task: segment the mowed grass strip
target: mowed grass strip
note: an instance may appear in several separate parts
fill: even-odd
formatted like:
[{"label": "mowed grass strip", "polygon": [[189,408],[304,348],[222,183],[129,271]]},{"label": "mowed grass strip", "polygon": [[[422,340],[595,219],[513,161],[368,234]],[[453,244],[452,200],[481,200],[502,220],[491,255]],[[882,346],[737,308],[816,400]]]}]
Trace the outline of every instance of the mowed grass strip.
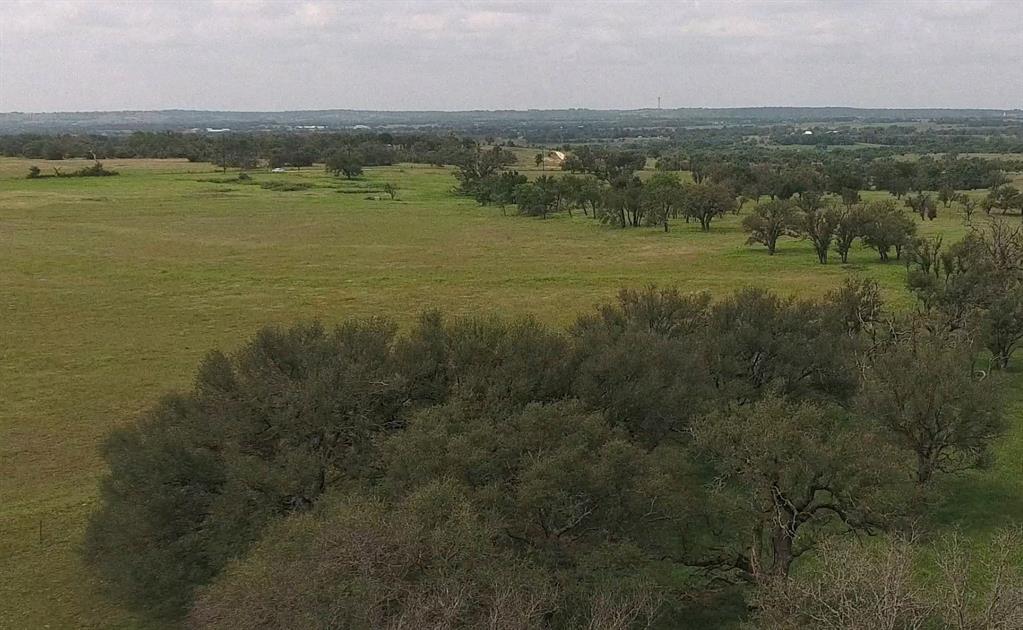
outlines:
[{"label": "mowed grass strip", "polygon": [[[454,196],[452,170],[411,164],[369,169],[354,182],[331,177],[315,167],[285,174],[253,173],[250,181],[237,181],[238,173],[180,160],[108,160],[104,165],[122,173],[117,177],[23,179],[30,165],[71,171],[88,163],[0,159],[0,584],[0,627],[137,627],[139,622],[105,599],[76,553],[103,468],[97,447],[111,428],[124,425],[167,390],[187,387],[199,359],[209,348],[235,349],[262,324],[317,318],[329,324],[351,316],[384,315],[408,326],[423,309],[438,308],[452,314],[491,313],[507,316],[530,314],[561,326],[623,287],[655,283],[720,294],[750,284],[797,295],[821,294],[856,273],[878,278],[892,303],[909,306],[902,265],[880,263],[872,250],[855,249],[849,265],[819,265],[808,243],[787,239],[774,257],[746,244],[737,216],[723,217],[705,234],[695,224],[675,223],[669,235],[654,228],[620,230],[583,218],[525,219]],[[1023,519],[1023,437],[1017,425],[995,470],[969,475],[951,484],[938,518],[943,523],[963,523],[982,537],[995,520]],[[966,232],[958,215],[942,208],[939,220],[920,224],[925,233],[942,232],[949,243]],[[381,190],[387,181],[399,187],[394,201]],[[1023,411],[1023,387],[1017,386],[1015,413]],[[273,190],[267,183],[301,184],[293,190]]]}]

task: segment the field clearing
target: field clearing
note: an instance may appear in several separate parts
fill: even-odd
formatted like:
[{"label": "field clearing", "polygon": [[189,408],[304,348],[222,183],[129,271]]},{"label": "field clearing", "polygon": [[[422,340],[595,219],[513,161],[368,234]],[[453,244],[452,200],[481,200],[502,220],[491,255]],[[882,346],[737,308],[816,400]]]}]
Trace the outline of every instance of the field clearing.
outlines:
[{"label": "field clearing", "polygon": [[[621,287],[656,283],[721,293],[750,284],[794,295],[820,295],[853,274],[866,274],[879,280],[892,304],[909,306],[901,264],[880,264],[874,251],[855,248],[848,265],[818,265],[809,243],[785,239],[771,258],[762,247],[748,247],[736,216],[716,220],[710,233],[678,221],[668,235],[655,228],[620,230],[583,218],[525,219],[451,195],[453,170],[414,165],[367,169],[364,177],[351,181],[330,177],[317,167],[284,174],[254,173],[249,183],[209,165],[176,160],[106,160],[105,167],[122,172],[118,177],[24,179],[30,165],[69,172],[90,162],[0,159],[0,628],[137,627],[137,621],[103,598],[75,553],[103,471],[97,447],[110,428],[124,424],[168,389],[186,387],[201,356],[210,348],[234,349],[262,324],[316,318],[330,324],[351,316],[385,315],[407,326],[422,310],[436,307],[453,314],[533,315],[563,325]],[[967,475],[947,484],[939,519],[982,539],[995,527],[1023,519],[1023,381],[1019,357],[1012,370],[1016,429],[1002,442],[995,470]],[[920,225],[924,233],[942,232],[948,244],[966,232],[958,215],[941,207],[939,220]],[[298,190],[278,191],[262,187],[271,181],[306,186]],[[389,181],[400,189],[391,201],[380,187]]]}]

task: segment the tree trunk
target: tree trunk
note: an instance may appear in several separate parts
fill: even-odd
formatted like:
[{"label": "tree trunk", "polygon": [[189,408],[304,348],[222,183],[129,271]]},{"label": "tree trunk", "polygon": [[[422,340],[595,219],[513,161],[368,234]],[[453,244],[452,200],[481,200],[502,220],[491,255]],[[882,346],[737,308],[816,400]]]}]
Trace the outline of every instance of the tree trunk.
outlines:
[{"label": "tree trunk", "polygon": [[917,483],[921,485],[927,484],[933,476],[934,472],[934,464],[929,452],[926,451],[917,453],[918,461],[916,479]]},{"label": "tree trunk", "polygon": [[774,576],[784,577],[788,575],[794,557],[793,550],[793,541],[791,535],[784,527],[776,526],[772,534],[772,541],[773,561],[771,572]]},{"label": "tree trunk", "polygon": [[814,248],[818,258],[820,264],[826,264],[828,253],[828,247],[822,248],[820,243],[814,243]]}]

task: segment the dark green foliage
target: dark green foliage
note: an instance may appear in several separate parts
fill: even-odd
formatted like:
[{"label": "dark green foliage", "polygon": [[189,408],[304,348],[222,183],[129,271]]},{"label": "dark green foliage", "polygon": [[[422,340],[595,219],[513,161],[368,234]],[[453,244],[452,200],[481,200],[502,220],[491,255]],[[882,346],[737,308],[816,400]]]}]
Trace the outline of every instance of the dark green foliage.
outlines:
[{"label": "dark green foliage", "polygon": [[[474,501],[500,517],[512,540],[540,548],[600,544],[625,537],[639,542],[642,534],[652,541],[665,515],[681,518],[679,498],[665,484],[667,471],[654,455],[630,443],[624,432],[614,430],[599,414],[587,412],[583,406],[569,402],[528,406],[522,411],[508,415],[477,411],[457,401],[418,414],[403,433],[389,442],[384,458],[388,471],[388,485],[396,489],[417,487],[443,477],[464,485]],[[663,506],[650,513],[651,503]]]},{"label": "dark green foliage", "polygon": [[305,190],[312,188],[312,184],[304,182],[264,181],[266,182],[260,182],[260,187],[267,190],[271,190],[281,192],[287,192]]},{"label": "dark green foliage", "polygon": [[530,318],[507,322],[497,319],[460,319],[447,323],[439,313],[428,313],[421,318],[418,326],[397,345],[397,356],[411,392],[419,399],[439,403],[454,395],[465,401],[470,401],[482,408],[519,408],[531,402],[544,402],[558,400],[568,394],[573,372],[566,337]]},{"label": "dark green foliage", "polygon": [[841,323],[848,334],[854,337],[862,333],[873,333],[876,326],[882,321],[884,304],[880,294],[880,289],[876,281],[864,279],[847,279],[842,286],[827,295],[824,305],[828,318]]},{"label": "dark green foliage", "polygon": [[632,443],[624,432],[613,429],[600,417],[571,402],[530,406],[512,415],[478,412],[457,402],[426,411],[415,418],[404,433],[390,440],[385,450],[388,491],[401,494],[446,478],[464,490],[475,508],[495,517],[495,539],[545,569],[563,585],[565,601],[554,614],[555,627],[575,627],[571,622],[606,584],[618,582],[623,591],[633,582],[655,580],[654,570],[661,557],[677,548],[677,534],[686,519],[688,505],[684,462],[661,451],[648,451]]},{"label": "dark green foliage", "polygon": [[645,163],[645,156],[641,153],[630,151],[623,151],[596,146],[582,145],[566,158],[562,166],[565,171],[589,173],[601,180],[608,183],[631,179],[636,171],[644,169]]},{"label": "dark green foliage", "polygon": [[990,442],[1007,428],[993,378],[975,370],[975,352],[967,340],[947,335],[939,336],[920,328],[908,330],[906,339],[883,346],[871,353],[857,403],[864,416],[883,425],[894,435],[896,444],[913,455],[916,463],[915,480],[922,484],[929,482],[938,473],[950,473],[986,465],[991,459]]},{"label": "dark green foliage", "polygon": [[518,208],[519,213],[526,216],[539,216],[546,218],[548,214],[558,211],[562,194],[560,183],[552,178],[544,176],[531,183],[522,183],[517,185],[514,190],[514,200]]},{"label": "dark green foliage", "polygon": [[328,172],[337,175],[343,175],[348,179],[353,179],[361,175],[363,171],[363,161],[362,157],[349,151],[339,151],[329,156],[325,163],[325,167]]},{"label": "dark green foliage", "polygon": [[294,146],[287,146],[271,150],[269,157],[267,160],[269,168],[276,168],[290,166],[300,169],[304,167],[312,166],[317,157],[314,151],[309,148],[302,148]]},{"label": "dark green foliage", "polygon": [[516,202],[516,192],[519,186],[527,183],[527,178],[516,171],[504,171],[499,174],[490,176],[476,187],[474,195],[477,201],[483,205],[494,203],[502,208]]},{"label": "dark green foliage", "polygon": [[940,320],[947,329],[976,329],[979,340],[991,352],[994,368],[1004,369],[1023,338],[1023,228],[1009,225],[1003,220],[992,220],[982,229],[971,232],[966,238],[943,251],[941,240],[918,240],[913,248],[907,282],[931,316]]},{"label": "dark green foliage", "polygon": [[[641,290],[627,289],[620,290],[615,301],[599,305],[595,315],[585,315],[579,318],[574,328],[576,334],[585,334],[590,330],[601,330],[613,335],[631,331],[647,332],[662,337],[676,339],[694,336],[705,329],[709,317],[710,295],[706,293],[687,295],[682,293],[676,288],[661,288],[651,285]],[[589,345],[583,344],[584,349]]]},{"label": "dark green foliage", "polygon": [[709,377],[702,359],[701,347],[709,312],[709,295],[684,296],[674,290],[650,287],[643,291],[621,290],[617,303],[600,306],[597,315],[580,317],[573,330],[578,365],[573,386],[574,394],[592,408],[602,410],[611,422],[626,429],[634,438],[645,444],[658,444],[669,435],[686,429],[692,419],[708,407],[713,395]]},{"label": "dark green foliage", "polygon": [[834,311],[819,304],[782,298],[763,290],[750,288],[738,292],[712,306],[708,335],[712,342],[707,346],[708,366],[715,385],[724,399],[748,402],[755,400],[771,391],[790,398],[847,401],[855,391],[857,380],[854,363],[858,341],[847,333],[845,322],[834,316]]},{"label": "dark green foliage", "polygon": [[[117,597],[150,617],[179,620],[187,613],[198,627],[376,627],[405,623],[446,628],[477,627],[482,619],[509,619],[510,627],[626,627],[654,621],[665,628],[683,625],[689,601],[709,602],[720,583],[745,584],[766,573],[783,577],[802,554],[849,529],[872,532],[896,522],[910,469],[949,470],[981,464],[1001,426],[1000,406],[965,363],[972,355],[940,338],[886,339],[877,285],[852,281],[820,301],[786,299],[750,288],[719,302],[669,289],[628,290],[577,321],[566,334],[532,320],[448,319],[431,311],[403,336],[385,321],[348,322],[331,333],[316,325],[265,329],[235,355],[211,354],[201,365],[192,391],[166,397],[133,426],[113,434],[104,453],[111,469],[87,534],[86,555]],[[940,441],[912,427],[936,425]]]},{"label": "dark green foliage", "polygon": [[732,408],[706,417],[695,426],[696,446],[720,477],[718,492],[724,499],[718,519],[727,514],[734,518],[730,532],[732,539],[723,558],[737,558],[735,568],[749,574],[787,575],[793,561],[814,546],[821,534],[836,527],[876,532],[901,512],[900,490],[905,478],[899,471],[899,457],[878,432],[859,423],[840,409],[808,403],[795,404],[770,396],[750,406]]},{"label": "dark green foliage", "polygon": [[117,171],[112,171],[104,168],[101,162],[97,161],[94,164],[88,167],[84,167],[66,176],[71,177],[98,177],[119,175]]},{"label": "dark green foliage", "polygon": [[458,171],[455,176],[459,183],[459,192],[478,198],[481,193],[480,187],[492,186],[491,179],[498,175],[501,168],[515,163],[514,155],[498,146],[485,150],[475,145],[474,150],[463,153],[457,160]]},{"label": "dark green foliage", "polygon": [[1007,369],[1011,357],[1023,342],[1023,284],[1006,287],[1004,294],[992,301],[981,319],[980,330],[982,342],[992,355],[994,368]]},{"label": "dark green foliage", "polygon": [[103,506],[91,522],[86,542],[87,554],[121,599],[156,616],[176,616],[188,608],[194,587],[208,581],[231,558],[243,552],[271,518],[309,508],[325,490],[373,463],[373,435],[400,427],[408,398],[403,381],[395,372],[390,350],[395,328],[385,321],[350,322],[329,333],[316,325],[302,325],[286,330],[266,328],[234,357],[212,352],[201,365],[192,392],[167,396],[134,427],[117,431],[103,451],[112,471],[102,488]]},{"label": "dark green foliage", "polygon": [[104,168],[101,162],[96,161],[90,166],[66,173],[54,168],[54,175],[43,175],[38,167],[34,166],[29,168],[28,179],[38,179],[52,177],[98,177],[115,176],[120,173]]}]

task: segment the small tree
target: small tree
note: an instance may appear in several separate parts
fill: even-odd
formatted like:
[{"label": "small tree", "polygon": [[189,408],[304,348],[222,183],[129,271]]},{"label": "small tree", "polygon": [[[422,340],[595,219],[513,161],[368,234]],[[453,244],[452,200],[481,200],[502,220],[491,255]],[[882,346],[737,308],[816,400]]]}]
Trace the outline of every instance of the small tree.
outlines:
[{"label": "small tree", "polygon": [[644,197],[644,184],[638,177],[616,180],[611,186],[603,188],[601,220],[608,223],[616,223],[621,227],[637,227],[641,225],[648,207]]},{"label": "small tree", "polygon": [[909,180],[903,177],[897,177],[890,182],[889,193],[899,199],[910,190],[910,184]]},{"label": "small tree", "polygon": [[652,177],[643,187],[644,201],[648,207],[647,218],[648,222],[653,225],[662,225],[665,232],[669,232],[669,219],[677,217],[683,202],[683,187],[677,175],[673,173],[659,172]]},{"label": "small tree", "polygon": [[858,190],[850,188],[843,188],[840,193],[842,201],[846,206],[851,206],[860,202],[860,195]]},{"label": "small tree", "polygon": [[978,206],[977,201],[965,193],[963,193],[958,196],[958,200],[963,213],[964,221],[967,225],[971,225],[973,216]]},{"label": "small tree", "polygon": [[906,206],[918,214],[922,220],[926,218],[932,220],[937,217],[937,208],[933,200],[929,194],[921,193],[908,197],[905,202]]},{"label": "small tree", "polygon": [[543,185],[534,182],[519,184],[515,189],[515,202],[519,209],[519,213],[528,216],[540,216],[545,219],[552,210],[555,202],[553,191]]},{"label": "small tree", "polygon": [[991,303],[981,322],[981,334],[984,345],[992,354],[993,367],[1000,369],[1007,368],[1012,356],[1023,342],[1023,284],[1010,288],[1005,288],[1004,293]]},{"label": "small tree", "polygon": [[335,175],[344,175],[346,179],[353,179],[363,174],[363,167],[358,157],[353,155],[347,151],[342,151],[334,154],[329,157],[325,164],[326,170]]},{"label": "small tree", "polygon": [[40,168],[34,165],[29,167],[29,171],[27,177],[29,179],[41,178],[41,173]]},{"label": "small tree", "polygon": [[848,262],[848,255],[856,239],[863,236],[866,219],[862,206],[848,206],[840,212],[834,230],[835,247],[843,264]]},{"label": "small tree", "polygon": [[865,367],[859,405],[864,417],[880,422],[891,431],[897,445],[913,454],[916,460],[916,481],[921,484],[929,483],[937,473],[950,473],[983,466],[991,460],[990,443],[1006,429],[1001,407],[991,385],[974,371],[974,352],[968,342],[913,329],[901,341],[894,341],[874,353]]},{"label": "small tree", "polygon": [[698,220],[703,231],[709,231],[712,220],[731,211],[737,201],[729,190],[722,185],[711,183],[700,183],[683,186],[682,211],[686,217]]},{"label": "small tree", "polygon": [[388,182],[383,185],[383,189],[385,193],[389,195],[390,199],[393,200],[397,197],[398,190],[397,186],[392,183]]},{"label": "small tree", "polygon": [[742,221],[743,228],[749,235],[747,244],[760,243],[766,245],[769,256],[775,253],[778,239],[783,236],[798,236],[801,220],[799,211],[794,204],[787,200],[774,200],[759,205],[748,215]]},{"label": "small tree", "polygon": [[539,167],[543,170],[545,170],[545,162],[543,154],[538,152],[534,157],[534,161],[537,167]]},{"label": "small tree", "polygon": [[916,225],[890,201],[879,201],[868,204],[864,210],[862,216],[864,220],[862,236],[864,243],[877,250],[882,261],[887,263],[891,249],[895,249],[897,259],[901,258],[901,250],[910,243],[916,232]]},{"label": "small tree", "polygon": [[842,218],[845,213],[829,205],[801,214],[799,226],[799,231],[810,240],[821,264],[827,264],[828,254]]},{"label": "small tree", "polygon": [[1005,220],[995,219],[987,222],[983,229],[975,229],[962,240],[943,251],[939,250],[940,241],[922,240],[913,249],[913,262],[917,268],[909,268],[907,283],[931,316],[940,318],[941,325],[949,329],[979,329],[979,339],[991,353],[993,367],[999,369],[1007,367],[1013,353],[1023,341],[1023,227],[1011,227]]},{"label": "small tree", "polygon": [[943,204],[945,208],[948,208],[952,202],[956,200],[958,195],[954,189],[947,185],[943,185],[938,192],[938,200]]}]

